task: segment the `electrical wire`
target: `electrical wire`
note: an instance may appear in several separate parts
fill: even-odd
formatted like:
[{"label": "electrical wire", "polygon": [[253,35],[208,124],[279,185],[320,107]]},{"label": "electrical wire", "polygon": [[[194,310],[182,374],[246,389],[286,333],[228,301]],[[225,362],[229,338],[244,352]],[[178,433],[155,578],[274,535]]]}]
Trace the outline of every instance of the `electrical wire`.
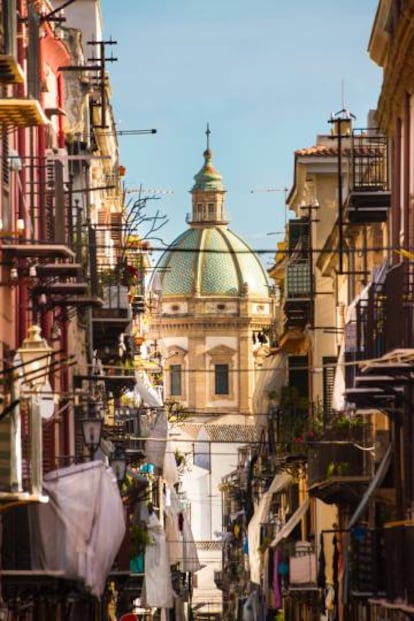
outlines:
[{"label": "electrical wire", "polygon": [[[291,256],[293,251],[292,248],[287,248],[279,249],[275,247],[269,248],[253,248],[246,245],[246,248],[238,249],[231,249],[231,251],[227,248],[220,249],[216,248],[185,248],[174,246],[174,242],[170,243],[165,242],[157,237],[153,237],[164,244],[162,247],[152,246],[145,252],[161,252],[189,254],[227,254],[231,255],[258,254],[274,254]],[[414,260],[414,246],[409,246],[402,249],[393,245],[372,245],[364,249],[365,252],[395,252],[400,254],[407,253],[413,253]],[[313,254],[334,254],[338,253],[338,246],[324,246],[322,247],[315,247],[306,250],[306,258]],[[18,238],[21,243],[30,243],[43,244],[48,243],[43,240],[30,238],[22,238],[20,235]],[[361,253],[361,248],[347,248],[343,255]],[[96,244],[96,249],[107,249],[107,244]],[[89,243],[80,243],[81,248],[89,249]],[[131,234],[130,230],[125,227],[125,234]],[[110,226],[105,229],[109,232],[114,229]],[[140,241],[151,241],[144,238]],[[119,228],[116,227],[115,231],[119,232]],[[99,224],[99,229],[103,226]]]}]

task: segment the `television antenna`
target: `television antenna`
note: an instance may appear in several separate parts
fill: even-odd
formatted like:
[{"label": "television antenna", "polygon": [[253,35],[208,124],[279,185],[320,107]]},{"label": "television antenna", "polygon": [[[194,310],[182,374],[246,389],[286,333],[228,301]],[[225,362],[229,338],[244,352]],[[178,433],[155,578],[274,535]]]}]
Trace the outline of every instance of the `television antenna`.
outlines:
[{"label": "television antenna", "polygon": [[285,224],[286,226],[287,218],[287,199],[288,191],[289,191],[287,187],[280,187],[278,188],[274,187],[271,187],[267,188],[261,188],[249,190],[251,194],[258,193],[265,193],[282,192],[284,193],[285,217]]}]

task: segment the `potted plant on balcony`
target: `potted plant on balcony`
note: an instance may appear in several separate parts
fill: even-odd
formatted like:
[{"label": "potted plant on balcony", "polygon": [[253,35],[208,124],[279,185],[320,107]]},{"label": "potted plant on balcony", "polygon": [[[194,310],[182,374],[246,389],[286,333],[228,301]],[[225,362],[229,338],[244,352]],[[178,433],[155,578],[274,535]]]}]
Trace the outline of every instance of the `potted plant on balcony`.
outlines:
[{"label": "potted plant on balcony", "polygon": [[150,534],[144,521],[138,521],[140,522],[130,524],[129,529],[131,552],[130,568],[133,573],[144,573],[144,559],[145,549],[147,545],[151,545],[153,543]]}]

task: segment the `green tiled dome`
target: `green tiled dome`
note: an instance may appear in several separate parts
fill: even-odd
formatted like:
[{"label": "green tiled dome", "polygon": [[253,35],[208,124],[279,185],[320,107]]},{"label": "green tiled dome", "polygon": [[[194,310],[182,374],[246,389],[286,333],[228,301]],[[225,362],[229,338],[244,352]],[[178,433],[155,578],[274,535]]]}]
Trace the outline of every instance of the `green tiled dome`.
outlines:
[{"label": "green tiled dome", "polygon": [[226,296],[237,297],[243,295],[265,297],[269,297],[269,291],[267,275],[258,258],[245,242],[228,229],[222,226],[200,228],[191,228],[185,232],[172,243],[170,247],[161,257],[156,268],[160,279],[163,296],[176,295],[190,296],[195,294],[202,296]]}]

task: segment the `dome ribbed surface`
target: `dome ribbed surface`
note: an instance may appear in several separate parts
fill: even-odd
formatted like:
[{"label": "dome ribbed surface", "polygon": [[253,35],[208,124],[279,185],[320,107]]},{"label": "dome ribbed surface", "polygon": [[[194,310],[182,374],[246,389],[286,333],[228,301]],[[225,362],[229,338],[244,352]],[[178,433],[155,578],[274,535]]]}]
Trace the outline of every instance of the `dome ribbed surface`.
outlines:
[{"label": "dome ribbed surface", "polygon": [[156,269],[160,278],[163,296],[170,295],[190,296],[194,294],[202,296],[224,296],[237,297],[242,295],[264,297],[269,297],[269,291],[267,275],[257,256],[244,241],[228,229],[223,227],[207,227],[203,228],[190,228],[174,241],[158,262]]}]

